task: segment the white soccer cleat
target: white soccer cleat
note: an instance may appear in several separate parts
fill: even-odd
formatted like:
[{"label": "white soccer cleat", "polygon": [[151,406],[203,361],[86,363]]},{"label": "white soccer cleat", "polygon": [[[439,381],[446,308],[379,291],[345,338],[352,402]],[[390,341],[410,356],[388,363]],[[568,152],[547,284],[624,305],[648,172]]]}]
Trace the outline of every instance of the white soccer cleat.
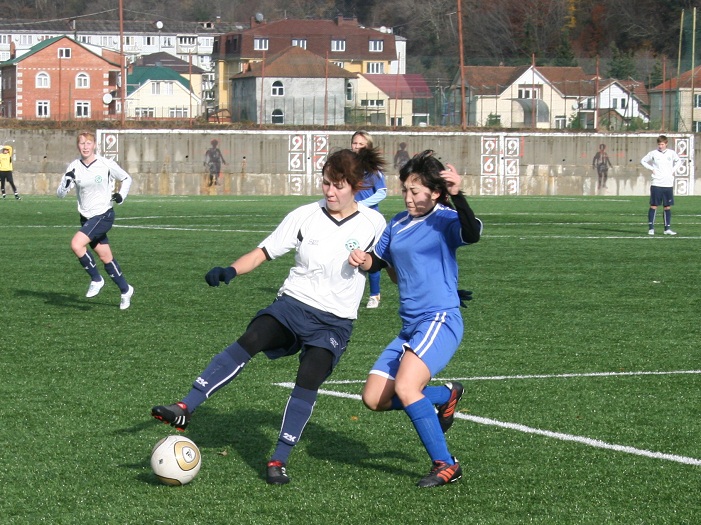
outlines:
[{"label": "white soccer cleat", "polygon": [[134,292],[134,289],[130,284],[127,293],[121,294],[120,307],[121,310],[125,310],[129,308],[130,304],[131,298]]},{"label": "white soccer cleat", "polygon": [[367,303],[366,308],[371,309],[377,308],[379,307],[380,299],[380,295],[376,295],[374,296],[370,296]]},{"label": "white soccer cleat", "polygon": [[654,229],[649,229],[648,234],[648,235],[653,236],[654,236],[655,232]]},{"label": "white soccer cleat", "polygon": [[101,279],[100,281],[91,281],[89,288],[86,294],[86,298],[91,298],[97,296],[105,284],[105,280]]},{"label": "white soccer cleat", "polygon": [[665,231],[664,229],[664,234],[667,235],[671,235],[673,236],[678,234],[670,229],[666,229]]}]

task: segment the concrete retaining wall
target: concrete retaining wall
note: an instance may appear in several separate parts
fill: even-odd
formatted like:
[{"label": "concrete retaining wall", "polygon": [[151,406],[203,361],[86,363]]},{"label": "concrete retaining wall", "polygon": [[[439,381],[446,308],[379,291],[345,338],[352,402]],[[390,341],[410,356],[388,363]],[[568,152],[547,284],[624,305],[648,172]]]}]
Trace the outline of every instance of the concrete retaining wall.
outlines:
[{"label": "concrete retaining wall", "polygon": [[[640,159],[656,145],[657,134],[458,133],[386,131],[372,133],[375,143],[385,152],[387,183],[391,195],[400,194],[393,158],[401,142],[412,155],[426,149],[433,149],[441,160],[454,165],[464,175],[463,188],[469,194],[496,195],[648,195],[650,174],[640,164]],[[134,178],[132,194],[175,195],[220,194],[251,195],[320,195],[319,179],[324,160],[331,151],[350,146],[350,132],[261,130],[239,131],[187,130],[98,130],[101,153],[117,160]],[[15,147],[14,178],[21,194],[53,194],[67,164],[77,156],[76,133],[57,130],[2,130],[0,137]],[[696,147],[694,134],[669,134],[670,146],[680,154],[684,163],[677,176],[675,195],[693,195],[696,184],[695,163]],[[208,169],[204,164],[205,153],[213,139],[217,140],[226,163],[222,168],[218,186],[207,186]],[[597,188],[597,172],[591,163],[601,144],[605,146],[611,161],[606,187]]]}]

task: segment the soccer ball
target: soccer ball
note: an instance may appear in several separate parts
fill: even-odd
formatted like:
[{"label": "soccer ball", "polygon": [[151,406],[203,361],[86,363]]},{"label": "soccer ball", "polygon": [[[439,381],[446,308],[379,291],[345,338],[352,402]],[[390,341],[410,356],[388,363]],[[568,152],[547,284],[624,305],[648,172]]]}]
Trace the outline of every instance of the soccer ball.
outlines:
[{"label": "soccer ball", "polygon": [[153,448],[151,455],[151,466],[155,474],[161,482],[167,485],[185,485],[194,479],[201,467],[201,454],[196,444],[191,440],[183,436],[172,435],[158,441]]}]

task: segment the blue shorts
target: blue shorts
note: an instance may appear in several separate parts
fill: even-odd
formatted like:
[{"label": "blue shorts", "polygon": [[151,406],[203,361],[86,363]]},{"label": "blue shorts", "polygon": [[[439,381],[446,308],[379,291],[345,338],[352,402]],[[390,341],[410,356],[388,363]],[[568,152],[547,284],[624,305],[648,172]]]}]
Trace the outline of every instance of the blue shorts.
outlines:
[{"label": "blue shorts", "polygon": [[445,368],[459,347],[463,334],[463,320],[459,309],[452,309],[447,311],[428,314],[410,325],[405,324],[400,333],[385,349],[378,358],[370,372],[394,380],[405,351],[409,350],[414,352],[424,363],[428,368],[432,378]]},{"label": "blue shorts", "polygon": [[333,354],[332,370],[336,366],[349,343],[353,325],[353,320],[345,319],[309,306],[287,295],[281,295],[270,306],[257,312],[254,319],[264,315],[270,315],[290,330],[295,337],[294,343],[288,348],[280,348],[263,351],[270,360],[293,355],[301,350],[300,359],[303,357],[306,347],[318,347],[326,349]]},{"label": "blue shorts", "polygon": [[80,232],[84,233],[90,240],[90,246],[94,248],[98,244],[109,244],[107,233],[113,225],[115,217],[114,211],[111,207],[108,211],[103,214],[97,215],[90,218],[89,219],[81,215],[80,220],[81,225]]},{"label": "blue shorts", "polygon": [[650,206],[657,206],[662,205],[666,207],[674,205],[673,187],[667,187],[651,186],[650,193]]}]

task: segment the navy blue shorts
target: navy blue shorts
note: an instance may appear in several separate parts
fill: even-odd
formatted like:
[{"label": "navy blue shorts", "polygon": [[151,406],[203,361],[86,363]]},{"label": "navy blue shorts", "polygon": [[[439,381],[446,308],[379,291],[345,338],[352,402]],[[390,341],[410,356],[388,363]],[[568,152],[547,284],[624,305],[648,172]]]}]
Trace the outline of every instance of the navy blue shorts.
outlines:
[{"label": "navy blue shorts", "polygon": [[281,295],[270,306],[257,312],[254,319],[264,315],[270,315],[292,332],[295,337],[294,343],[288,348],[280,348],[263,351],[269,359],[274,359],[293,355],[301,351],[300,360],[303,356],[306,347],[319,347],[329,350],[333,355],[333,361],[332,368],[336,366],[349,343],[353,325],[353,320],[345,319],[309,306],[289,296]]},{"label": "navy blue shorts", "polygon": [[90,246],[94,248],[98,244],[109,244],[107,233],[113,225],[115,217],[114,211],[111,207],[108,211],[103,214],[94,216],[89,219],[81,215],[80,220],[81,226],[80,231],[86,235],[90,240]]},{"label": "navy blue shorts", "polygon": [[651,186],[650,193],[650,206],[657,206],[662,205],[666,207],[674,204],[673,187],[665,187]]}]

